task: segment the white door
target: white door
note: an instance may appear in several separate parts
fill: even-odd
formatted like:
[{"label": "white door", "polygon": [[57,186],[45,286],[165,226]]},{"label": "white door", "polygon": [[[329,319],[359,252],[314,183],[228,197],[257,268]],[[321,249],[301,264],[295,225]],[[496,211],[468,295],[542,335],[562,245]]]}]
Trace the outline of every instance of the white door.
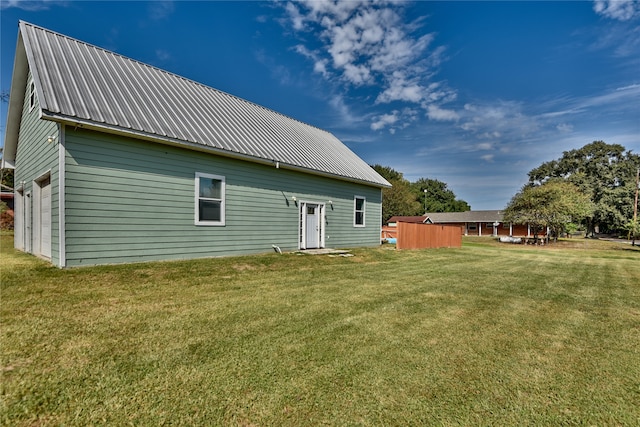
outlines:
[{"label": "white door", "polygon": [[25,198],[22,190],[20,190],[15,192],[14,207],[14,248],[25,251],[24,229],[25,219],[24,208]]},{"label": "white door", "polygon": [[308,249],[318,248],[320,240],[320,231],[319,210],[318,205],[312,204],[306,204],[306,219],[305,223],[306,227],[306,235],[305,248]]},{"label": "white door", "polygon": [[309,249],[324,248],[324,232],[323,227],[324,217],[323,210],[325,205],[318,203],[310,203],[304,202],[300,204],[301,213],[300,218],[300,238],[300,249]]},{"label": "white door", "polygon": [[51,259],[51,187],[50,180],[48,179],[41,183],[40,200],[40,213],[39,217],[40,221],[39,234],[40,240],[39,244],[40,250],[40,255]]},{"label": "white door", "polygon": [[28,253],[32,252],[31,227],[32,220],[31,211],[31,192],[26,192],[24,200],[24,223],[24,251]]}]

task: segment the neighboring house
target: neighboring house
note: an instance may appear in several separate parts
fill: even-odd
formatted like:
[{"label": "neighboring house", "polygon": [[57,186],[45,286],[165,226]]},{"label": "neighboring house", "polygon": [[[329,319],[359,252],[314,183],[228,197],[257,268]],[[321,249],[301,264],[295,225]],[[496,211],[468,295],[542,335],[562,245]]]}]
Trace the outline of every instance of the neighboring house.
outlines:
[{"label": "neighboring house", "polygon": [[459,226],[463,235],[490,236],[514,236],[531,237],[532,233],[530,227],[525,224],[517,224],[505,223],[503,212],[499,210],[480,210],[478,211],[454,212],[428,213],[423,216],[398,216],[390,218],[388,226],[392,227],[399,222],[424,223],[431,224]]},{"label": "neighboring house", "polygon": [[46,258],[59,267],[155,260],[180,259],[326,247],[379,246],[382,211],[382,189],[391,185],[330,133],[223,92],[117,54],[25,22],[20,22],[5,137],[3,167],[15,168],[15,248]]},{"label": "neighboring house", "polygon": [[13,189],[3,184],[0,184],[0,201],[4,202],[9,210],[13,210],[14,208],[14,194]]}]

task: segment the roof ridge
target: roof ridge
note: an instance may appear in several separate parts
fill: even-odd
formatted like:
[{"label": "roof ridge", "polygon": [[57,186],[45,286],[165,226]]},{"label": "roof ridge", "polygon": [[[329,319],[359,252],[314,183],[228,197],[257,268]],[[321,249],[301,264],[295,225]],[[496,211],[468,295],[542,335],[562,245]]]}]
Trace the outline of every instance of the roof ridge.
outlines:
[{"label": "roof ridge", "polygon": [[181,75],[130,57],[125,55],[67,35],[61,33],[20,19],[19,25],[25,25],[83,45],[103,52],[112,55],[117,56],[131,62],[141,65],[201,87],[206,89],[211,90],[273,113],[299,123],[309,126],[326,133],[330,134],[332,133],[317,126],[303,121],[277,111],[273,109],[222,90],[205,84]]}]

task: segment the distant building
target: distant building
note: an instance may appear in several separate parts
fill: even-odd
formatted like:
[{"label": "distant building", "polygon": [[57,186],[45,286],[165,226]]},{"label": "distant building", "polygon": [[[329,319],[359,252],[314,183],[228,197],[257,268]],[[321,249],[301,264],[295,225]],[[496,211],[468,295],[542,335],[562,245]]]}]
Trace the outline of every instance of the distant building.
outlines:
[{"label": "distant building", "polygon": [[448,225],[460,227],[462,234],[472,236],[507,236],[532,237],[531,228],[526,224],[514,224],[504,222],[504,215],[502,210],[479,210],[478,211],[452,212],[428,213],[422,216],[395,216],[390,218],[387,224],[387,229],[392,228],[399,222],[422,223],[431,224]]}]

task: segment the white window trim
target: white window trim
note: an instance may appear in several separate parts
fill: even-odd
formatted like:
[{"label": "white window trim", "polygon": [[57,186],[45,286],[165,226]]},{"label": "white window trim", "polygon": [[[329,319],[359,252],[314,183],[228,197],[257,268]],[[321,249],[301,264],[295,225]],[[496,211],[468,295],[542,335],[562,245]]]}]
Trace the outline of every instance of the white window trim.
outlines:
[{"label": "white window trim", "polygon": [[[353,226],[355,227],[362,228],[366,226],[366,197],[362,196],[355,195],[354,198],[354,205],[353,222]],[[362,198],[363,202],[363,209],[361,210],[362,214],[362,224],[357,224],[356,220],[358,211],[356,210],[357,204],[357,200]]]},{"label": "white window trim", "polygon": [[34,109],[37,102],[36,100],[36,96],[35,81],[31,80],[28,86],[29,111],[30,112]]},{"label": "white window trim", "polygon": [[[195,188],[194,199],[195,197],[194,215],[195,225],[206,226],[225,226],[226,196],[226,187],[225,176],[196,172],[195,177]],[[206,178],[215,179],[221,181],[221,221],[201,221],[199,217],[199,209],[200,193],[199,188],[200,182],[200,178]]]}]

